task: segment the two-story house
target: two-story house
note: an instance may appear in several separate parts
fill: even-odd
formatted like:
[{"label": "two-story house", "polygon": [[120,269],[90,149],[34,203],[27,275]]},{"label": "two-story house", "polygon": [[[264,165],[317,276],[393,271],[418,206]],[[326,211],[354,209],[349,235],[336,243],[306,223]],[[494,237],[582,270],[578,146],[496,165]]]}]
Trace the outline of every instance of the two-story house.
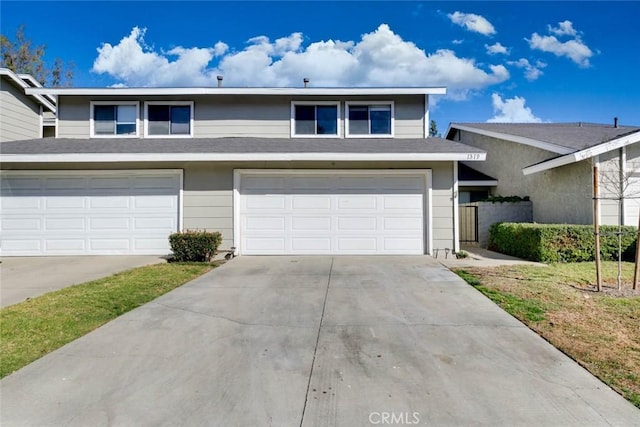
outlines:
[{"label": "two-story house", "polygon": [[57,97],[57,138],[2,143],[2,255],[133,254],[168,254],[168,234],[182,229],[203,229],[223,232],[222,250],[234,248],[237,254],[430,254],[436,249],[457,249],[457,161],[484,161],[484,150],[429,136],[429,95],[445,94],[445,88],[204,88],[30,88],[27,94]]},{"label": "two-story house", "polygon": [[26,94],[26,88],[42,88],[41,84],[29,74],[17,74],[7,68],[0,68],[0,142],[47,137],[53,137],[55,133],[55,123],[56,105],[54,96],[43,94]]}]

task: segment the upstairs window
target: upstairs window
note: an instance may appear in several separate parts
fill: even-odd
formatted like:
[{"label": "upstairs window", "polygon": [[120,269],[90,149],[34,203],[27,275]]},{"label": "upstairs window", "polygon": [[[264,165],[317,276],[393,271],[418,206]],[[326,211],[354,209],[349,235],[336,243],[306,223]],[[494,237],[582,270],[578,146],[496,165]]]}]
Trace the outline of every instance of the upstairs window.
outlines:
[{"label": "upstairs window", "polygon": [[298,102],[292,104],[292,136],[315,137],[335,137],[339,136],[339,102]]},{"label": "upstairs window", "polygon": [[347,112],[346,123],[346,135],[352,137],[389,137],[394,135],[393,126],[394,119],[393,116],[393,103],[389,102],[379,103],[351,103],[347,102],[346,108]]},{"label": "upstairs window", "polygon": [[146,136],[155,137],[189,137],[193,136],[193,102],[149,102],[144,104],[146,108],[145,133]]},{"label": "upstairs window", "polygon": [[90,124],[92,137],[138,137],[138,118],[139,104],[136,102],[118,103],[108,102],[91,102],[91,117]]}]

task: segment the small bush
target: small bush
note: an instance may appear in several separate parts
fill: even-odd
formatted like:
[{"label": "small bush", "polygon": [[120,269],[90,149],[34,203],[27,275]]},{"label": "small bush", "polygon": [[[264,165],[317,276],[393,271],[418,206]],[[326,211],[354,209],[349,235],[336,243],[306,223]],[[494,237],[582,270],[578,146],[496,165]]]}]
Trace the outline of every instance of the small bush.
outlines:
[{"label": "small bush", "polygon": [[[595,240],[593,226],[585,225],[510,223],[497,223],[490,227],[489,249],[510,255],[534,261],[549,263],[564,262],[578,262],[593,261],[595,257]],[[618,260],[618,251],[617,226],[600,226],[600,232],[601,260]],[[622,230],[622,252],[624,260],[633,260],[636,236],[636,227],[624,226]]]},{"label": "small bush", "polygon": [[169,238],[170,245],[174,256],[174,260],[180,262],[209,262],[214,255],[222,240],[222,236],[220,232],[211,232],[187,230],[182,232],[171,234]]}]

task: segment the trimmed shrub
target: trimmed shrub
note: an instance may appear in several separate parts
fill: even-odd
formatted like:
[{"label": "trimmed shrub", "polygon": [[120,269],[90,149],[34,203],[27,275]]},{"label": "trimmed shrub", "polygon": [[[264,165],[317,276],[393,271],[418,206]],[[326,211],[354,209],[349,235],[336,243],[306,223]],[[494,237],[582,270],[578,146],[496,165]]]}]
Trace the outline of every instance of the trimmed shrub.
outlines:
[{"label": "trimmed shrub", "polygon": [[212,232],[192,230],[187,230],[182,232],[174,233],[169,236],[169,241],[174,257],[174,261],[185,262],[209,262],[214,255],[222,240],[222,236],[220,232]]},{"label": "trimmed shrub", "polygon": [[[543,224],[519,223],[497,223],[490,226],[489,249],[528,260],[548,263],[593,261],[595,257],[595,242],[593,226],[589,225]],[[617,226],[600,226],[600,232],[601,260],[618,260],[618,251]],[[635,244],[637,229],[631,226],[622,226],[622,251],[624,260],[633,260],[635,252]]]}]

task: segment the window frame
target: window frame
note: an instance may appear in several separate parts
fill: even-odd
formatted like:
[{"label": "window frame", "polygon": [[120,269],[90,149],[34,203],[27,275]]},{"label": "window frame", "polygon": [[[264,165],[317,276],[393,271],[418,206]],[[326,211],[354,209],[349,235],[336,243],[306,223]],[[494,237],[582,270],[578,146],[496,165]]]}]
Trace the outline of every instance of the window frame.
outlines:
[{"label": "window frame", "polygon": [[[342,138],[341,101],[291,101],[290,122],[290,136],[293,138]],[[336,134],[297,134],[295,124],[296,124],[295,117],[296,106],[336,106]],[[315,121],[317,129],[317,113]]]},{"label": "window frame", "polygon": [[[140,138],[140,101],[90,101],[90,138]],[[124,134],[120,135],[116,133],[112,134],[95,134],[95,106],[136,106],[135,134]]]},{"label": "window frame", "polygon": [[[395,138],[395,104],[393,100],[377,101],[365,101],[345,101],[345,138]],[[390,106],[390,134],[350,134],[349,106],[365,106],[369,107],[380,106]]]},{"label": "window frame", "polygon": [[[194,101],[144,101],[144,138],[194,138]],[[155,135],[149,134],[149,130],[148,107],[151,106],[190,106],[189,134],[177,134]]]}]

